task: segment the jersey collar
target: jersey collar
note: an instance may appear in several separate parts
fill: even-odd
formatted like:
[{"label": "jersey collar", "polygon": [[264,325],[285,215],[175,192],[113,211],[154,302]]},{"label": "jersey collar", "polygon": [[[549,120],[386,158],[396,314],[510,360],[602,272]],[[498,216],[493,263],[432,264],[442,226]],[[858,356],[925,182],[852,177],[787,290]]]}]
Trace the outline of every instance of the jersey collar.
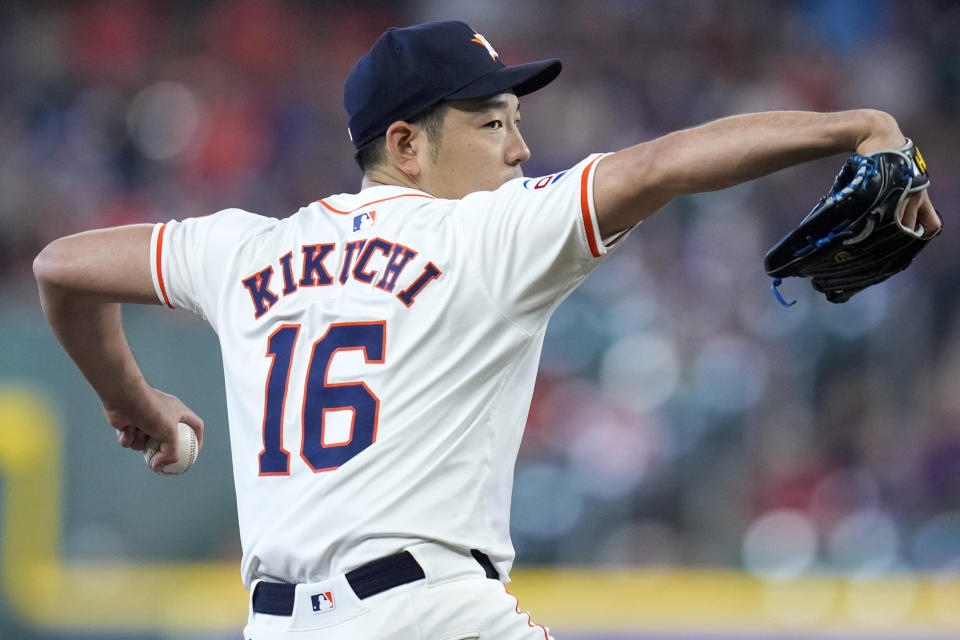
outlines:
[{"label": "jersey collar", "polygon": [[334,198],[322,199],[317,202],[331,212],[343,215],[348,215],[366,208],[378,203],[403,197],[413,197],[434,199],[434,196],[422,191],[397,185],[376,185],[364,189],[356,194],[344,194],[335,198],[345,201],[336,203],[345,209],[337,208],[327,201]]}]

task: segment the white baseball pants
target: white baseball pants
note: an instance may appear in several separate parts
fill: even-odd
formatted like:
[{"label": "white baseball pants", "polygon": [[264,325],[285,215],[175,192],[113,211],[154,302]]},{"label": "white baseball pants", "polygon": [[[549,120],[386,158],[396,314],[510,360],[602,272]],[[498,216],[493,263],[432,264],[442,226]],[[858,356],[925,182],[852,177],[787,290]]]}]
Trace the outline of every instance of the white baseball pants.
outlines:
[{"label": "white baseball pants", "polygon": [[534,623],[526,612],[521,612],[516,598],[497,580],[487,578],[483,569],[471,555],[432,543],[424,543],[407,548],[424,570],[426,578],[396,587],[363,599],[358,598],[342,575],[317,583],[297,585],[292,616],[280,616],[253,612],[251,607],[248,623],[244,630],[243,640],[553,640],[547,629]]}]

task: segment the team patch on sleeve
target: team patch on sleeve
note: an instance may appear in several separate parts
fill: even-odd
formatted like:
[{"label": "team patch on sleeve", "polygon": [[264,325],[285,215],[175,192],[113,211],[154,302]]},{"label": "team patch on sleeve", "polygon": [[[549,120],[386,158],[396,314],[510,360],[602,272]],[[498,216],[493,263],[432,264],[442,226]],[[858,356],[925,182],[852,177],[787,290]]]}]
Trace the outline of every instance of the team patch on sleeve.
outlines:
[{"label": "team patch on sleeve", "polygon": [[524,188],[530,190],[537,190],[542,189],[558,182],[568,171],[563,171],[558,173],[545,176],[538,178],[531,178],[524,180],[523,185]]}]

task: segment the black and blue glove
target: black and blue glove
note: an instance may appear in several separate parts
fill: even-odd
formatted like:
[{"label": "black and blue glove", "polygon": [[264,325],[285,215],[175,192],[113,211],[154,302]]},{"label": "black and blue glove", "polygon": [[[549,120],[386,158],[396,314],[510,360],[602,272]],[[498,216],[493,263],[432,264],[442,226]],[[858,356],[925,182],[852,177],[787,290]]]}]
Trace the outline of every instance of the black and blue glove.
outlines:
[{"label": "black and blue glove", "polygon": [[930,182],[924,159],[910,140],[901,149],[877,152],[864,156],[854,154],[847,159],[829,191],[795,229],[785,236],[768,251],[764,259],[765,272],[774,279],[773,289],[781,303],[788,306],[777,290],[781,278],[790,276],[811,277],[814,289],[825,294],[828,301],[840,304],[867,287],[880,282],[909,266],[913,259],[940,230],[928,235],[920,225],[911,230],[901,222],[905,199],[912,194],[928,188]]}]

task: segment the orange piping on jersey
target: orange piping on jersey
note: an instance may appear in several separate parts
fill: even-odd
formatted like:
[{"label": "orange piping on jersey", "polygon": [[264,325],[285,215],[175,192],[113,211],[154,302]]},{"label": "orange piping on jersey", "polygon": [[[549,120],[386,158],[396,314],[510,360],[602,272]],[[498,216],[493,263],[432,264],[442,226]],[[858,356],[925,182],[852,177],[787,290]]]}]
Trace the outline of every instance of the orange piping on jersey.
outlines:
[{"label": "orange piping on jersey", "polygon": [[354,212],[365,208],[377,203],[403,197],[423,197],[433,199],[435,198],[427,194],[403,194],[394,196],[377,200],[367,203],[349,211],[342,211],[335,208],[326,203],[324,200],[318,200],[319,203],[332,212],[343,215],[347,215]]},{"label": "orange piping on jersey", "polygon": [[170,302],[166,291],[162,273],[162,263],[161,259],[162,253],[163,240],[166,224],[166,223],[161,225],[158,235],[156,258],[156,268],[159,287],[165,303],[169,308],[174,309],[173,305]]},{"label": "orange piping on jersey", "polygon": [[505,585],[502,585],[508,595],[512,597],[516,600],[517,604],[515,611],[518,615],[526,615],[528,619],[528,625],[532,628],[538,628],[543,631],[545,640],[551,640],[546,628],[541,625],[537,624],[532,621],[532,615],[528,612],[521,612],[520,607],[519,600],[516,595],[510,592]]},{"label": "orange piping on jersey", "polygon": [[597,160],[603,156],[599,156],[591,161],[583,171],[581,179],[581,196],[580,200],[582,217],[587,237],[588,244],[592,254],[595,258],[601,256],[594,231],[589,204],[588,193],[590,169]]}]

